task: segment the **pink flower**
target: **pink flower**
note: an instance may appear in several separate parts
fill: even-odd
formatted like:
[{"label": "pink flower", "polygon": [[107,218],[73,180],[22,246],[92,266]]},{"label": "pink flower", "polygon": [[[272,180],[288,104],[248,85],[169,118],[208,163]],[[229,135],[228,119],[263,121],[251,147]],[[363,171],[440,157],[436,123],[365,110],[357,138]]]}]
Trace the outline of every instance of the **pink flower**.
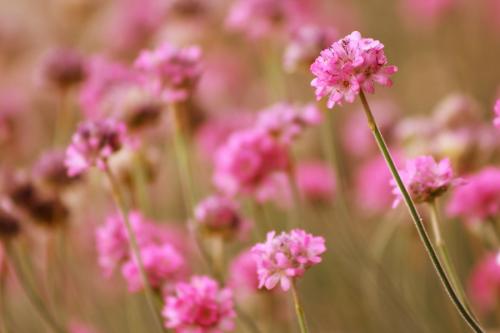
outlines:
[{"label": "pink flower", "polygon": [[194,219],[198,227],[200,227],[206,232],[219,234],[225,236],[230,236],[241,230],[245,222],[239,212],[239,207],[237,203],[228,197],[220,195],[214,195],[203,199],[195,208],[194,215]]},{"label": "pink flower", "polygon": [[499,301],[500,285],[500,252],[495,253],[491,253],[478,263],[472,273],[469,282],[469,292],[473,301],[479,308],[481,310],[485,312],[494,311]]},{"label": "pink flower", "polygon": [[186,100],[189,96],[202,71],[201,60],[202,52],[198,46],[192,46],[184,48],[177,48],[168,43],[164,43],[156,49],[151,51],[149,50],[142,51],[135,62],[135,67],[144,74],[144,76],[152,90],[158,92],[168,102],[174,102]]},{"label": "pink flower", "polygon": [[249,293],[253,293],[257,291],[259,284],[257,272],[257,262],[254,255],[251,250],[246,250],[238,255],[232,262],[230,266],[229,273],[229,286],[237,292]]},{"label": "pink flower", "polygon": [[316,237],[298,228],[287,233],[283,232],[277,236],[275,231],[268,232],[266,242],[257,244],[252,248],[252,252],[255,256],[257,263],[257,270],[259,281],[259,288],[265,287],[271,291],[279,282],[282,290],[286,291],[291,287],[292,280],[303,275],[308,268],[321,262],[321,256],[326,250],[324,237]]},{"label": "pink flower", "polygon": [[171,296],[167,296],[165,300],[165,306],[162,313],[165,319],[165,327],[172,329],[177,333],[220,333],[232,331],[235,329],[234,319],[236,315],[234,308],[232,297],[232,291],[227,288],[220,288],[217,282],[211,278],[206,276],[193,276],[189,282],[181,282],[176,285],[175,294]]},{"label": "pink flower", "polygon": [[312,104],[301,107],[294,106],[286,103],[278,103],[260,112],[257,120],[256,127],[267,133],[281,142],[285,144],[289,144],[299,136],[309,126],[318,125],[322,120],[322,113]]},{"label": "pink flower", "polygon": [[[148,244],[140,249],[141,256],[145,271],[148,278],[149,282],[153,288],[160,288],[165,284],[179,279],[182,275],[184,271],[184,259],[174,247],[169,244],[155,245],[157,244]],[[122,267],[122,274],[128,284],[128,288],[130,292],[137,292],[143,289],[144,286],[141,277],[136,257],[132,256]]]},{"label": "pink flower", "polygon": [[289,157],[286,147],[278,142],[267,133],[254,129],[250,129],[237,132],[230,136],[226,143],[217,151],[215,161],[214,184],[224,193],[230,195],[235,195],[239,193],[246,194],[255,194],[259,189],[271,176],[277,172],[281,172],[287,169],[289,164]]},{"label": "pink flower", "polygon": [[500,99],[498,99],[495,104],[494,109],[495,116],[494,121],[495,128],[496,127],[500,129]]},{"label": "pink flower", "polygon": [[305,198],[313,202],[328,202],[332,200],[335,194],[336,181],[331,169],[328,165],[319,161],[314,162],[305,162],[301,163],[297,166],[296,173],[297,183],[300,191]]},{"label": "pink flower", "polygon": [[[451,187],[460,183],[459,179],[454,178],[453,171],[449,159],[443,159],[437,163],[432,156],[421,156],[411,160],[407,161],[405,169],[400,170],[400,175],[412,198],[416,203],[429,202],[441,195]],[[403,198],[396,182],[391,178],[391,184],[393,187],[393,192],[396,196],[393,207],[397,206]]]},{"label": "pink flower", "polygon": [[33,175],[45,184],[58,189],[64,188],[78,180],[78,177],[69,177],[65,165],[65,159],[66,155],[64,150],[50,150],[45,152],[33,167]]},{"label": "pink flower", "polygon": [[43,60],[41,68],[42,73],[41,74],[44,81],[55,86],[55,87],[63,89],[77,84],[83,81],[86,75],[86,64],[83,58],[76,50],[64,48],[59,48],[52,50],[46,54]]},{"label": "pink flower", "polygon": [[78,321],[72,320],[70,323],[68,328],[69,332],[70,333],[96,333],[97,331],[91,327]]},{"label": "pink flower", "polygon": [[107,161],[109,157],[121,149],[125,142],[126,138],[126,126],[111,119],[96,121],[87,121],[80,124],[75,134],[73,135],[71,144],[67,147],[66,154],[65,163],[70,177],[76,176],[84,172],[91,167],[96,166],[101,170],[105,170]]},{"label": "pink flower", "polygon": [[419,29],[420,27],[436,23],[441,17],[452,9],[456,5],[457,1],[455,0],[404,0],[402,6],[403,4],[403,9],[407,17],[412,21],[417,21]]},{"label": "pink flower", "polygon": [[378,83],[385,86],[391,86],[392,82],[389,77],[397,71],[397,67],[387,65],[387,60],[384,51],[384,45],[378,41],[368,38],[363,38],[359,32],[356,31],[331,45],[330,48],[323,50],[320,55],[311,66],[311,70],[315,77],[311,82],[311,85],[316,88],[316,97],[318,101],[325,96],[329,95],[327,104],[328,108],[332,108],[337,104],[342,105],[342,100],[352,103],[361,90],[369,93],[373,93],[375,89],[374,84]]},{"label": "pink flower", "polygon": [[465,178],[466,184],[454,190],[447,207],[448,212],[451,216],[464,218],[470,222],[483,221],[489,218],[493,218],[499,215],[500,211],[500,168],[493,167],[489,167]]}]

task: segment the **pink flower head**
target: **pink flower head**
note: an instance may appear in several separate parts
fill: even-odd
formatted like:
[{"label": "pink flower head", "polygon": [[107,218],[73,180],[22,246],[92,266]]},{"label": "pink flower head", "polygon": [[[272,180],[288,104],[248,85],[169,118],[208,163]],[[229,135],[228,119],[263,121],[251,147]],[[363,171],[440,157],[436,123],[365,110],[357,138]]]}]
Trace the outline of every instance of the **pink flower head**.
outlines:
[{"label": "pink flower head", "polygon": [[384,52],[384,45],[379,41],[368,38],[363,38],[359,32],[355,31],[353,33],[334,43],[330,47],[322,51],[320,55],[311,66],[311,70],[315,77],[310,83],[316,90],[316,97],[318,101],[325,96],[329,95],[327,104],[328,108],[332,108],[337,104],[342,105],[342,100],[352,103],[361,90],[369,93],[373,93],[375,89],[374,84],[377,83],[389,87],[393,84],[389,77],[397,71],[397,66],[387,66],[387,59]]},{"label": "pink flower head", "polygon": [[494,107],[494,115],[495,113],[494,123],[495,127],[500,129],[500,99],[497,99],[497,100]]},{"label": "pink flower head", "polygon": [[148,50],[142,51],[135,62],[135,67],[144,74],[145,78],[153,91],[155,91],[162,95],[166,102],[171,102],[182,101],[187,99],[194,86],[201,74],[202,69],[201,62],[202,50],[197,46],[193,46],[182,48],[175,47],[168,43],[165,43],[153,51]]},{"label": "pink flower head", "polygon": [[235,291],[247,293],[252,293],[257,291],[259,284],[257,272],[257,263],[256,259],[254,255],[251,250],[246,250],[237,256],[232,262],[230,266],[229,273],[229,284]]},{"label": "pink flower head", "polygon": [[199,203],[195,208],[194,215],[194,219],[197,225],[205,230],[205,231],[229,236],[241,229],[243,222],[242,217],[240,216],[238,204],[228,197],[219,195],[214,195],[209,197],[208,197]]},{"label": "pink flower head", "polygon": [[165,319],[165,327],[172,329],[178,333],[220,333],[233,331],[235,327],[234,319],[236,316],[232,296],[232,291],[227,288],[220,288],[217,282],[211,278],[206,276],[193,276],[189,282],[180,282],[176,286],[174,295],[166,297],[165,306],[162,313]]},{"label": "pink flower head", "polygon": [[403,9],[407,17],[412,21],[417,21],[419,29],[420,27],[436,23],[441,17],[452,9],[456,5],[457,1],[455,0],[403,0]]},{"label": "pink flower head", "polygon": [[248,194],[254,194],[259,190],[260,186],[266,183],[273,174],[287,169],[289,165],[289,159],[288,152],[285,146],[277,141],[267,133],[257,129],[250,129],[237,132],[231,135],[226,143],[216,153],[215,163],[214,184],[224,193],[230,195],[235,195],[239,193]]},{"label": "pink flower head", "polygon": [[[184,271],[184,259],[174,247],[169,244],[155,245],[157,244],[149,244],[140,249],[141,256],[145,271],[148,278],[149,282],[153,288],[160,288],[165,284],[179,279]],[[128,284],[128,288],[130,292],[137,292],[142,290],[144,286],[141,277],[136,257],[132,256],[122,267],[122,274]]]},{"label": "pink flower head", "polygon": [[84,80],[86,75],[86,65],[84,59],[76,50],[65,48],[57,48],[59,49],[54,49],[47,53],[43,61],[41,69],[44,81],[57,87],[63,89],[77,84]]},{"label": "pink flower head", "polygon": [[255,256],[257,263],[257,270],[259,281],[259,288],[265,287],[271,291],[279,282],[282,290],[286,291],[291,287],[292,280],[303,275],[308,268],[321,262],[321,256],[326,250],[324,237],[316,237],[299,229],[295,229],[287,233],[283,232],[277,236],[275,231],[268,232],[266,242],[257,244],[252,248],[252,252]]},{"label": "pink flower head", "polygon": [[[454,177],[449,159],[443,159],[437,163],[432,156],[421,156],[406,162],[406,168],[400,171],[400,175],[412,198],[416,203],[429,202],[444,193],[453,185],[457,185],[460,181]],[[402,201],[402,195],[395,181],[391,178],[391,184],[393,187],[393,192],[396,196],[393,207],[397,206]]]},{"label": "pink flower head", "polygon": [[69,324],[68,331],[69,329],[69,333],[97,333],[97,331],[91,327],[78,321],[72,320]]},{"label": "pink flower head", "polygon": [[67,172],[65,162],[66,155],[64,150],[52,150],[45,152],[33,167],[33,176],[45,184],[55,188],[60,189],[72,184],[79,178],[75,177],[70,177]]},{"label": "pink flower head", "polygon": [[317,160],[316,162],[306,162],[298,164],[296,171],[297,184],[302,195],[307,199],[313,202],[328,202],[332,200],[334,196],[336,183],[334,175],[331,168],[326,164]]},{"label": "pink flower head", "polygon": [[469,281],[469,291],[471,298],[482,311],[487,312],[495,310],[497,304],[499,304],[500,296],[500,252],[492,253],[487,256],[477,264],[473,271]]},{"label": "pink flower head", "polygon": [[103,171],[106,167],[106,162],[108,158],[122,148],[126,139],[126,129],[125,125],[110,119],[104,120],[88,121],[81,123],[72,138],[72,142],[68,147],[66,151],[66,156],[65,163],[70,177],[76,176],[83,173],[92,166],[96,166]]},{"label": "pink flower head", "polygon": [[309,126],[318,125],[322,119],[322,114],[313,104],[302,107],[298,107],[285,103],[278,103],[260,112],[257,121],[256,126],[265,132],[269,133],[273,137],[285,144],[289,144],[295,139]]},{"label": "pink flower head", "polygon": [[483,221],[489,218],[494,218],[500,214],[500,168],[489,167],[465,178],[466,182],[465,185],[455,189],[447,207],[447,211],[451,216],[464,218],[470,222]]}]

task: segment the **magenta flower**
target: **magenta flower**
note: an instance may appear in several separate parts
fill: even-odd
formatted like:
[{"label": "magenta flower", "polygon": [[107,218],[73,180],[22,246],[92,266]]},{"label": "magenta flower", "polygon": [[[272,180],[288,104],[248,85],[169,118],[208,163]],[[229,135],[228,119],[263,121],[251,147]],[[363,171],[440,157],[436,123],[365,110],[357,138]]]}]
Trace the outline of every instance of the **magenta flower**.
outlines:
[{"label": "magenta flower", "polygon": [[281,142],[285,144],[289,144],[302,134],[302,133],[307,127],[317,125],[322,122],[322,113],[313,105],[307,105],[303,107],[294,106],[287,103],[278,103],[260,112],[257,120],[256,127],[267,133]]},{"label": "magenta flower", "polygon": [[495,127],[500,129],[500,99],[498,99],[495,104],[494,109],[495,118],[494,119],[494,123]]},{"label": "magenta flower", "polygon": [[495,253],[491,253],[484,258],[477,264],[472,273],[469,282],[469,292],[472,299],[480,309],[484,312],[494,311],[499,303],[500,297],[500,252]]},{"label": "magenta flower", "polygon": [[91,167],[96,166],[101,170],[105,170],[107,161],[109,157],[121,149],[125,143],[126,139],[126,129],[125,125],[110,119],[97,121],[87,121],[80,124],[75,134],[73,135],[71,144],[67,147],[66,154],[65,163],[70,177],[76,176],[84,172]]},{"label": "magenta flower", "polygon": [[165,319],[165,327],[172,329],[177,333],[221,333],[235,330],[234,318],[236,317],[232,296],[232,291],[227,288],[220,288],[217,282],[211,278],[206,276],[193,276],[189,282],[181,282],[176,285],[175,294],[171,296],[167,296],[165,300],[165,306],[162,313]]},{"label": "magenta flower", "polygon": [[275,231],[268,232],[266,242],[257,244],[252,248],[252,252],[255,256],[257,263],[257,270],[259,281],[259,288],[265,287],[271,291],[279,282],[282,290],[287,291],[291,286],[292,280],[302,276],[308,268],[321,262],[321,256],[326,250],[324,237],[316,237],[299,229],[295,229],[287,233],[283,232],[277,236]]},{"label": "magenta flower", "polygon": [[298,165],[296,171],[297,184],[302,195],[308,200],[314,202],[328,202],[332,200],[335,194],[336,181],[331,169],[327,164],[319,161],[303,162]]},{"label": "magenta flower", "polygon": [[391,75],[397,72],[397,66],[387,66],[387,59],[384,52],[384,45],[379,41],[368,38],[363,38],[359,32],[355,31],[353,33],[334,43],[329,48],[322,51],[320,55],[311,66],[311,70],[315,77],[311,82],[311,85],[316,88],[316,97],[318,101],[325,96],[329,96],[327,104],[328,108],[332,108],[337,104],[342,105],[343,100],[352,103],[361,90],[369,93],[373,93],[375,89],[374,84],[377,83],[388,87],[392,85],[390,78]]},{"label": "magenta flower", "polygon": [[147,50],[141,52],[135,62],[135,66],[139,71],[143,73],[147,83],[153,91],[158,93],[168,102],[174,102],[186,100],[189,96],[200,76],[202,69],[201,62],[202,50],[197,46],[192,46],[184,48],[177,48],[168,43],[165,43],[156,49],[151,51]]},{"label": "magenta flower", "polygon": [[257,272],[257,262],[255,257],[251,250],[246,250],[237,256],[232,262],[229,269],[229,280],[228,284],[236,292],[249,293],[253,293],[258,291],[259,284]]},{"label": "magenta flower", "polygon": [[455,189],[449,202],[447,208],[449,215],[466,219],[469,222],[483,221],[489,218],[494,218],[500,214],[500,168],[493,167],[489,167],[465,178],[466,182],[465,185]]},{"label": "magenta flower", "polygon": [[[407,161],[405,169],[399,171],[400,175],[410,194],[413,200],[417,203],[429,202],[446,192],[450,187],[459,184],[461,180],[454,177],[449,159],[443,159],[437,163],[432,156],[421,156],[411,160]],[[402,198],[400,190],[395,181],[391,178],[391,184],[396,198],[392,206],[395,207],[401,202]]]}]

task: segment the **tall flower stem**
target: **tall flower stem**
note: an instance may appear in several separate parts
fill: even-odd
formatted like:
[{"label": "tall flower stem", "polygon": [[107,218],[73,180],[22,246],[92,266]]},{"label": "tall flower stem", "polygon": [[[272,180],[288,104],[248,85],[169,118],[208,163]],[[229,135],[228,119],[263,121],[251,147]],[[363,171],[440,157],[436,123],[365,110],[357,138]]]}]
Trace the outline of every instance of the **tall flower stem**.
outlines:
[{"label": "tall flower stem", "polygon": [[6,247],[7,254],[10,260],[12,267],[21,287],[24,291],[30,302],[35,309],[46,324],[50,327],[53,332],[60,333],[66,333],[66,330],[58,322],[52,314],[48,309],[47,304],[44,304],[43,300],[32,285],[29,280],[22,268],[21,260],[18,256],[16,251],[12,244],[7,244]]},{"label": "tall flower stem", "polygon": [[361,89],[360,94],[360,98],[367,118],[368,124],[371,130],[379,148],[403,197],[410,214],[423,244],[440,279],[448,295],[460,314],[473,331],[477,333],[483,333],[484,331],[476,320],[471,316],[466,307],[461,301],[456,292],[441,263],[423,224],[422,220],[411,197],[408,192],[401,178],[382,135],[377,125],[364,93]]},{"label": "tall flower stem", "polygon": [[299,325],[301,333],[307,333],[309,332],[307,326],[305,315],[303,308],[297,288],[295,279],[291,284],[291,288],[294,304],[295,310]]},{"label": "tall flower stem", "polygon": [[129,213],[127,205],[120,189],[119,184],[108,164],[106,165],[105,172],[110,184],[113,198],[122,216],[126,229],[131,251],[136,259],[142,282],[144,286],[146,299],[149,307],[154,316],[158,332],[165,332],[159,312],[155,304],[154,293],[149,281],[144,267],[142,258],[135,233],[132,228],[129,218]]}]

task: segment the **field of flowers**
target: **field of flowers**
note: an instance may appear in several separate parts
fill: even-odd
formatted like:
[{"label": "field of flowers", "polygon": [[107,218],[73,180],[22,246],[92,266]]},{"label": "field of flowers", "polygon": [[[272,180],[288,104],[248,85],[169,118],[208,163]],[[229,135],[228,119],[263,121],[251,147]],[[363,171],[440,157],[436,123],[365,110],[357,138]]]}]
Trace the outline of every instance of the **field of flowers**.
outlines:
[{"label": "field of flowers", "polygon": [[500,0],[0,0],[0,333],[410,333],[500,332]]}]

